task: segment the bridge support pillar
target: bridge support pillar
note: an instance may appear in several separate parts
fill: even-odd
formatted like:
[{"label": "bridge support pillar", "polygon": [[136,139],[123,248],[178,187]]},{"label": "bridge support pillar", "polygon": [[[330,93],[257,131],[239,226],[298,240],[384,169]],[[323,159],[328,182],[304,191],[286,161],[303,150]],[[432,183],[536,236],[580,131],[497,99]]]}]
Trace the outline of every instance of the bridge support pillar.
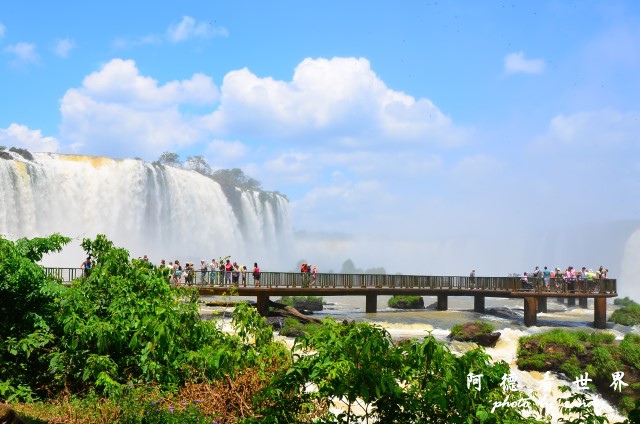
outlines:
[{"label": "bridge support pillar", "polygon": [[548,311],[547,307],[548,301],[547,303],[548,299],[547,297],[541,297],[537,299],[537,312],[545,313]]},{"label": "bridge support pillar", "polygon": [[448,308],[448,296],[446,295],[437,295],[437,310],[442,311],[446,311]]},{"label": "bridge support pillar", "polygon": [[526,327],[533,326],[537,326],[537,298],[533,297],[524,297],[524,323]]},{"label": "bridge support pillar", "polygon": [[264,317],[268,317],[269,313],[269,297],[268,293],[258,293],[257,298],[257,303],[256,308],[259,314]]},{"label": "bridge support pillar", "polygon": [[606,298],[594,298],[594,327],[600,329],[606,329]]},{"label": "bridge support pillar", "polygon": [[377,311],[377,295],[373,294],[366,294],[366,313],[376,313]]},{"label": "bridge support pillar", "polygon": [[567,298],[567,306],[574,306],[576,305],[576,301],[575,298],[571,297],[572,298]]},{"label": "bridge support pillar", "polygon": [[485,311],[485,296],[478,295],[474,295],[474,310],[475,312],[484,313]]},{"label": "bridge support pillar", "polygon": [[578,299],[579,307],[582,308],[587,309],[588,307],[588,298],[584,297],[585,298],[580,298]]}]

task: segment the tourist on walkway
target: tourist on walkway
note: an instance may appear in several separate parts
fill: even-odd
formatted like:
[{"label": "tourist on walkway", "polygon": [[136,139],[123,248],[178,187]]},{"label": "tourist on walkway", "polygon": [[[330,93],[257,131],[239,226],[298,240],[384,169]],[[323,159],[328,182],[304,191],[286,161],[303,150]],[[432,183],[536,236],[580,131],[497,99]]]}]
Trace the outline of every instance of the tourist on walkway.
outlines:
[{"label": "tourist on walkway", "polygon": [[253,274],[254,282],[254,283],[256,287],[260,287],[261,272],[259,267],[258,266],[257,262],[254,262]]},{"label": "tourist on walkway", "polygon": [[314,265],[312,270],[311,273],[311,281],[310,286],[315,286],[317,278],[318,270],[318,269],[317,265]]},{"label": "tourist on walkway", "polygon": [[227,259],[224,268],[224,285],[228,287],[231,283],[232,274],[233,266],[230,261],[231,260]]},{"label": "tourist on walkway", "polygon": [[309,286],[310,274],[310,267],[307,263],[303,263],[302,262],[300,271],[302,275],[302,287],[307,287]]},{"label": "tourist on walkway", "polygon": [[83,276],[84,278],[88,278],[90,276],[92,265],[91,257],[89,255],[81,265],[81,269],[83,270]]},{"label": "tourist on walkway", "polygon": [[201,275],[200,284],[204,286],[205,282],[207,271],[207,265],[205,260],[203,258],[200,263],[200,267]]},{"label": "tourist on walkway", "polygon": [[550,286],[551,272],[547,267],[548,266],[544,266],[543,273],[542,271],[543,277],[544,290],[546,291],[550,290]]},{"label": "tourist on walkway", "polygon": [[174,262],[173,269],[173,281],[176,286],[181,282],[182,272],[183,271],[182,267],[179,262],[179,260],[175,260]]},{"label": "tourist on walkway", "polygon": [[212,259],[210,264],[209,265],[209,272],[210,270],[209,281],[210,285],[216,285],[216,284],[218,280],[217,275],[218,269],[218,265],[215,259]]},{"label": "tourist on walkway", "polygon": [[238,286],[240,274],[239,265],[235,262],[233,263],[232,278],[232,283],[234,286]]}]

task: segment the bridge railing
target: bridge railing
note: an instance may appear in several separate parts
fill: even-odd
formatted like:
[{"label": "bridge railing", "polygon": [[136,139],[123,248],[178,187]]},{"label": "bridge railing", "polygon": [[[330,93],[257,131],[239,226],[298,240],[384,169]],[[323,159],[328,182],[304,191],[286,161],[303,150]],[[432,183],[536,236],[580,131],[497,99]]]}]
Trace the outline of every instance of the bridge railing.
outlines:
[{"label": "bridge railing", "polygon": [[[462,289],[513,292],[555,292],[559,294],[568,293],[616,293],[616,279],[601,279],[566,281],[562,278],[552,278],[549,287],[545,287],[542,278],[529,277],[526,284],[522,283],[521,277],[512,276],[508,277],[429,276],[380,274],[350,274],[320,273],[315,276],[296,272],[261,272],[259,287],[298,288],[403,288],[412,289],[443,289],[458,290]],[[220,286],[228,284],[224,271],[202,271],[196,270],[190,283],[195,286],[206,287]],[[47,274],[63,282],[70,282],[83,276],[83,270],[79,268],[44,268]],[[238,286],[257,287],[258,283],[251,272],[245,272],[244,279],[241,272],[238,281]],[[183,272],[177,283],[186,285],[190,281]]]}]

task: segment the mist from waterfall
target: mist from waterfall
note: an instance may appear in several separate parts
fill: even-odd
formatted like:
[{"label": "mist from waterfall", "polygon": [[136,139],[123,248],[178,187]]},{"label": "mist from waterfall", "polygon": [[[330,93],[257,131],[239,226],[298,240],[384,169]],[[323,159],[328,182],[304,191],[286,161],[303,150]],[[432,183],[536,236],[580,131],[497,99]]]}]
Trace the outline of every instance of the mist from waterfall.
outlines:
[{"label": "mist from waterfall", "polygon": [[271,268],[282,268],[292,260],[286,257],[293,241],[288,203],[281,195],[235,189],[237,201],[228,198],[219,183],[197,172],[149,163],[134,159],[117,160],[97,157],[36,153],[32,161],[12,153],[13,160],[0,160],[0,197],[4,201],[0,213],[0,233],[10,238],[45,236],[57,232],[75,239],[62,255],[54,255],[48,260],[57,266],[77,266],[84,256],[78,244],[81,238],[104,234],[118,246],[124,247],[134,256],[148,255],[153,262],[159,263],[160,259],[188,261],[209,260],[230,255],[241,264],[251,265],[256,261]]}]

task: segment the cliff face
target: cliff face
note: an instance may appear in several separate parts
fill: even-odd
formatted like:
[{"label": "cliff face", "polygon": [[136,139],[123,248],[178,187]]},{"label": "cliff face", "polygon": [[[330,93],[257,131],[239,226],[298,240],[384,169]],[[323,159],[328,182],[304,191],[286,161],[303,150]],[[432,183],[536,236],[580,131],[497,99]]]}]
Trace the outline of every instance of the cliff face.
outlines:
[{"label": "cliff face", "polygon": [[227,188],[223,189],[217,182],[196,172],[131,159],[115,160],[110,158],[36,153],[29,159],[14,152],[8,152],[11,157],[0,160],[0,199],[4,207],[0,210],[0,233],[12,238],[41,236],[55,232],[77,238],[92,237],[100,233],[105,234],[117,244],[129,249],[134,256],[144,253],[154,257],[202,259],[230,255],[243,261],[277,261],[285,247],[290,247],[292,235],[288,201],[278,194]]}]

